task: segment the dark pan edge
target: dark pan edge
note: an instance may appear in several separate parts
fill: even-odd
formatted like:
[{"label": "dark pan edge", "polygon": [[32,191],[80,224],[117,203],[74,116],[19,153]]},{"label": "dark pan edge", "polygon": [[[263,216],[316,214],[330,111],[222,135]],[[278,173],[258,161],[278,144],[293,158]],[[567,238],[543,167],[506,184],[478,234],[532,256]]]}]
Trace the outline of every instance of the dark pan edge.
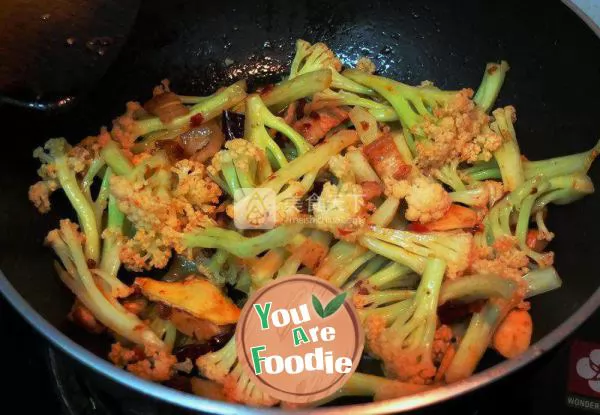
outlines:
[{"label": "dark pan edge", "polygon": [[573,11],[595,34],[600,38],[600,26],[595,22],[585,13],[584,13],[582,9],[571,0],[563,0],[563,3]]},{"label": "dark pan edge", "polygon": [[[221,414],[249,414],[282,413],[274,409],[258,409],[245,406],[215,401],[188,394],[141,379],[113,365],[84,348],[69,338],[48,322],[36,311],[28,303],[15,289],[0,269],[0,293],[28,323],[60,350],[89,368],[117,383],[141,393],[183,408],[199,411]],[[515,359],[507,360],[457,383],[402,398],[379,402],[340,407],[321,408],[308,411],[293,411],[299,413],[338,414],[343,407],[343,413],[360,415],[366,413],[377,414],[404,412],[417,409],[463,395],[481,387],[489,385],[503,377],[515,372],[535,360],[548,350],[553,348],[571,334],[595,311],[600,307],[600,286],[581,307],[555,329],[532,346],[522,355]],[[600,38],[600,27],[570,0],[561,1],[582,20]]]},{"label": "dark pan edge", "polygon": [[[180,392],[170,388],[141,379],[113,365],[79,345],[66,336],[37,313],[13,287],[0,270],[0,292],[6,299],[37,331],[51,342],[54,346],[91,369],[124,386],[184,408],[214,413],[233,414],[256,414],[268,412],[280,412],[276,410],[256,409],[244,406],[215,401]],[[508,360],[459,382],[421,393],[393,400],[348,406],[344,406],[344,412],[350,414],[375,413],[388,413],[412,410],[453,398],[490,384],[506,375],[510,374],[525,366],[562,341],[586,320],[600,305],[600,287],[582,306],[558,327],[529,348],[525,353],[516,359]],[[328,414],[339,413],[340,407],[331,407],[311,410],[310,413]]]}]

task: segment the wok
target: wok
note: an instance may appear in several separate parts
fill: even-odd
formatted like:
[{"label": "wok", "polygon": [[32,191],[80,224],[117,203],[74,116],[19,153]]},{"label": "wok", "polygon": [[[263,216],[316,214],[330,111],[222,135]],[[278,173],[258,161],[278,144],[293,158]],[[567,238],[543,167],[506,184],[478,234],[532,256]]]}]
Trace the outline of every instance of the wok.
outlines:
[{"label": "wok", "polygon": [[[199,411],[222,413],[259,412],[252,409],[199,398],[141,380],[109,364],[96,354],[102,348],[97,337],[90,339],[64,322],[73,299],[54,274],[51,251],[42,246],[43,236],[69,211],[57,196],[52,213],[41,217],[27,201],[27,188],[35,179],[36,162],[31,158],[32,149],[51,136],[65,135],[72,142],[94,133],[123,110],[126,99],[148,99],[152,86],[167,76],[179,93],[200,95],[212,92],[217,87],[247,76],[256,84],[277,80],[285,70],[293,51],[295,38],[326,42],[348,64],[365,54],[374,60],[381,74],[414,84],[427,79],[444,88],[477,87],[486,61],[505,59],[512,65],[498,103],[515,105],[518,111],[517,134],[524,154],[534,159],[572,153],[592,147],[600,132],[595,111],[600,90],[600,40],[574,12],[560,2],[544,2],[543,8],[532,2],[505,0],[501,2],[459,1],[360,1],[344,0],[330,1],[264,2],[230,1],[208,2],[170,0],[169,2],[145,1],[124,25],[105,63],[73,70],[68,53],[51,62],[53,66],[31,64],[18,73],[27,75],[17,87],[11,83],[1,93],[12,98],[1,105],[0,118],[5,129],[0,157],[0,270],[0,291],[13,306],[58,349],[122,395],[135,390],[153,401]],[[482,363],[483,370],[469,379],[415,396],[383,402],[346,406],[345,413],[372,413],[406,411],[449,399],[486,385],[523,367],[565,338],[600,305],[600,279],[594,262],[600,255],[600,196],[594,195],[572,205],[552,209],[549,224],[557,236],[551,247],[557,253],[556,266],[565,283],[561,289],[533,299],[534,345],[521,357],[484,369],[495,361],[494,357]],[[39,93],[42,99],[73,96],[77,99],[60,101],[60,105],[37,105],[23,101]],[[600,169],[596,167],[590,173],[595,183],[600,183]],[[121,3],[137,8],[136,1]],[[45,50],[48,60],[54,54]]]}]

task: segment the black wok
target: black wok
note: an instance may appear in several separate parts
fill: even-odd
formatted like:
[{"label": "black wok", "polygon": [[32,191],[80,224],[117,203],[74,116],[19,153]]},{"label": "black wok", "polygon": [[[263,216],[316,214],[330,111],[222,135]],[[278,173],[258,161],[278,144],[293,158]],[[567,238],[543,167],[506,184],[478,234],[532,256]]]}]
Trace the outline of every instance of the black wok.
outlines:
[{"label": "black wok", "polygon": [[[172,404],[198,411],[240,413],[244,408],[198,398],[140,380],[109,364],[89,351],[103,353],[97,339],[90,339],[64,322],[73,298],[54,275],[51,252],[42,246],[43,237],[68,210],[56,197],[55,210],[41,217],[27,201],[27,188],[35,179],[36,162],[31,159],[31,150],[50,136],[63,135],[74,142],[96,131],[123,110],[126,99],[147,99],[153,86],[168,76],[176,92],[203,95],[219,86],[247,76],[256,84],[277,80],[289,63],[295,38],[327,42],[347,64],[364,55],[373,58],[382,74],[410,83],[431,80],[443,88],[477,87],[487,61],[505,59],[512,65],[498,103],[515,105],[518,112],[517,133],[523,152],[533,159],[577,152],[591,147],[600,134],[597,99],[600,94],[600,40],[575,13],[558,1],[542,3],[507,0],[501,2],[463,1],[335,1],[261,2],[226,1],[210,2],[169,0],[143,2],[136,16],[129,10],[132,27],[125,21],[105,65],[82,65],[76,73],[67,52],[52,61],[54,54],[45,50],[47,60],[27,65],[15,82],[2,82],[4,104],[0,104],[0,117],[4,130],[0,164],[0,269],[0,291],[26,319],[63,352],[124,395],[131,388],[163,404]],[[595,195],[573,205],[552,209],[549,224],[557,236],[551,247],[557,253],[556,266],[564,280],[563,288],[533,300],[534,345],[518,359],[503,362],[464,381],[413,397],[343,409],[349,413],[406,411],[448,399],[483,386],[522,367],[561,341],[600,306],[600,279],[594,262],[600,257],[600,197]],[[38,99],[47,103],[57,97],[76,96],[75,100],[52,106],[29,105],[33,110],[15,106],[41,94]],[[592,180],[600,184],[600,167],[591,171]],[[482,368],[496,361],[491,357]],[[135,9],[137,2],[126,2]]]}]

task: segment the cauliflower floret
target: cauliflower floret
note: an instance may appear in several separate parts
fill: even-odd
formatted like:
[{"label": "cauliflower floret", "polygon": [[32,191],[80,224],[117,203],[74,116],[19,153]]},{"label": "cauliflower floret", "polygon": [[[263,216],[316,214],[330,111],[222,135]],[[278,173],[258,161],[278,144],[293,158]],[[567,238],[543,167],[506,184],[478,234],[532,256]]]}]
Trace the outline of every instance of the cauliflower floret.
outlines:
[{"label": "cauliflower floret", "polygon": [[414,180],[406,196],[406,200],[408,207],[405,215],[408,220],[413,221],[418,221],[421,223],[427,223],[439,219],[444,216],[452,204],[452,200],[448,194],[440,184],[432,180],[425,177],[419,177]]},{"label": "cauliflower floret", "polygon": [[91,333],[95,334],[99,334],[105,331],[106,327],[96,319],[96,318],[93,314],[80,300],[76,298],[74,303],[68,315],[68,319]]},{"label": "cauliflower floret", "polygon": [[216,176],[221,170],[221,166],[224,159],[233,160],[237,169],[246,170],[250,167],[249,160],[258,160],[264,158],[264,152],[255,145],[244,139],[235,139],[225,142],[225,149],[221,150],[215,154],[211,161],[211,165],[207,168],[211,174]]},{"label": "cauliflower floret", "polygon": [[112,345],[109,355],[109,359],[116,365],[124,368],[135,375],[148,380],[156,382],[162,382],[170,379],[175,372],[174,366],[177,362],[176,357],[163,350],[154,350],[148,347],[143,351],[140,349],[130,349],[123,347],[119,342]]},{"label": "cauliflower floret", "polygon": [[362,193],[362,189],[360,185],[352,183],[344,183],[338,186],[327,182],[324,186],[320,196],[315,204],[312,205],[312,212],[316,221],[317,226],[321,229],[332,232],[338,238],[345,238],[356,230],[361,229],[365,222],[365,219],[363,215],[365,203]]},{"label": "cauliflower floret", "polygon": [[206,177],[205,166],[201,163],[186,159],[177,162],[172,170],[177,176],[178,180],[176,185],[173,190],[173,196],[176,198],[183,198],[189,201],[195,207],[207,213],[213,212],[221,194],[221,190],[218,185]]},{"label": "cauliflower floret", "polygon": [[419,130],[429,139],[416,142],[417,155],[417,165],[425,169],[438,168],[451,160],[457,160],[472,163],[476,161],[487,161],[491,159],[493,153],[502,143],[502,137],[489,128],[490,118],[487,114],[477,107],[471,99],[473,91],[469,89],[459,91],[449,105],[436,109],[435,114],[437,121],[429,119],[419,124],[415,131]]},{"label": "cauliflower floret", "polygon": [[356,178],[354,173],[347,158],[341,155],[334,155],[329,161],[328,165],[329,169],[341,182],[354,183],[356,182]]},{"label": "cauliflower floret", "polygon": [[61,186],[59,184],[56,180],[48,180],[44,181],[40,181],[29,187],[28,196],[30,200],[38,210],[41,213],[45,213],[49,212],[51,208],[50,195]]},{"label": "cauliflower floret", "polygon": [[433,344],[432,348],[433,360],[438,365],[442,360],[452,342],[453,334],[451,327],[446,325],[440,325],[436,330]]},{"label": "cauliflower floret", "polygon": [[520,281],[522,276],[528,272],[529,257],[519,249],[517,240],[513,237],[507,236],[498,239],[493,245],[493,249],[483,250],[477,253],[478,255],[471,265],[471,269],[473,273],[490,274],[496,274],[516,281]]},{"label": "cauliflower floret", "polygon": [[376,67],[372,60],[367,57],[360,57],[357,62],[356,65],[356,69],[367,73],[372,74],[376,71]]},{"label": "cauliflower floret", "polygon": [[436,369],[431,359],[423,359],[422,351],[418,347],[414,350],[405,349],[402,344],[398,344],[396,336],[392,333],[390,329],[386,329],[385,321],[383,317],[374,315],[367,318],[365,322],[365,332],[367,343],[371,351],[375,355],[385,363],[386,375],[409,383],[418,384],[427,384],[431,383],[436,373]]},{"label": "cauliflower floret", "polygon": [[43,147],[36,148],[33,153],[33,157],[41,160],[41,165],[37,172],[39,176],[42,180],[31,186],[29,190],[29,198],[37,209],[42,213],[48,212],[51,208],[50,195],[55,191],[61,187],[57,175],[56,161],[65,159],[68,169],[78,175],[83,175],[87,170],[94,159],[98,157],[99,148],[98,137],[88,137],[74,147],[70,146],[64,138],[56,138],[48,140]]},{"label": "cauliflower floret", "polygon": [[128,365],[126,370],[139,377],[156,382],[163,382],[170,379],[174,372],[173,366],[177,361],[176,357],[163,351],[161,351],[148,358],[132,364]]},{"label": "cauliflower floret", "polygon": [[120,143],[121,146],[126,153],[130,152],[139,134],[137,134],[135,117],[138,113],[145,112],[138,102],[127,102],[126,107],[126,112],[115,120],[114,119],[111,135],[114,140]]},{"label": "cauliflower floret", "polygon": [[479,207],[492,207],[504,196],[505,192],[503,183],[499,181],[490,180],[486,180],[479,184],[481,191],[478,195],[477,203],[472,206]]},{"label": "cauliflower floret", "polygon": [[181,254],[186,250],[181,240],[182,233],[215,223],[208,214],[216,211],[212,203],[217,203],[220,192],[214,183],[203,176],[204,168],[188,160],[177,162],[173,170],[179,179],[173,183],[173,175],[167,163],[155,166],[150,178],[111,176],[110,189],[117,202],[119,208],[135,226],[136,234],[122,243],[121,258],[127,268],[138,271],[154,267],[161,268],[166,265],[171,255],[171,248]]},{"label": "cauliflower floret", "polygon": [[127,269],[136,272],[156,268],[160,269],[165,267],[171,257],[171,246],[168,242],[164,241],[162,237],[153,231],[147,231],[143,229],[138,229],[132,239],[124,238],[120,252],[120,260]]}]

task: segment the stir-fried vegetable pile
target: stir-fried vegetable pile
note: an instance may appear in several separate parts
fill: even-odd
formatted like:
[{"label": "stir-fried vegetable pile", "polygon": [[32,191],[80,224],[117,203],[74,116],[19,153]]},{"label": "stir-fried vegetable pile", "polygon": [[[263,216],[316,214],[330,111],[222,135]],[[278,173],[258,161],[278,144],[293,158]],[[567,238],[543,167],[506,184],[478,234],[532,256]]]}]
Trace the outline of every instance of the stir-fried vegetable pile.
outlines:
[{"label": "stir-fried vegetable pile", "polygon": [[[45,239],[57,254],[56,269],[60,278],[77,297],[69,318],[93,332],[109,332],[116,340],[108,357],[117,365],[143,377],[206,396],[255,405],[288,405],[257,390],[237,362],[235,343],[231,335],[245,296],[275,279],[298,273],[314,274],[349,292],[365,326],[367,353],[380,361],[384,376],[358,373],[331,399],[344,395],[388,399],[469,377],[488,347],[511,359],[529,348],[533,327],[527,299],[562,285],[546,245],[555,237],[546,224],[549,204],[567,204],[595,191],[587,172],[600,146],[581,153],[533,162],[521,155],[516,135],[516,111],[512,106],[492,109],[509,68],[506,62],[488,64],[478,90],[443,91],[427,81],[415,87],[376,75],[373,63],[362,57],[356,69],[343,70],[340,62],[326,45],[299,40],[287,79],[251,93],[243,80],[205,97],[177,95],[163,82],[143,106],[132,102],[112,126],[72,147],[62,138],[54,138],[33,152],[42,164],[38,172],[42,180],[30,187],[29,197],[42,214],[50,210],[50,194],[61,188],[75,210],[78,224],[66,218]],[[257,189],[268,189],[274,197],[276,211],[271,229],[239,229],[234,220],[235,204]],[[163,278],[148,278],[139,273],[164,269]],[[122,268],[138,275],[131,285],[123,282],[132,275]]]}]

